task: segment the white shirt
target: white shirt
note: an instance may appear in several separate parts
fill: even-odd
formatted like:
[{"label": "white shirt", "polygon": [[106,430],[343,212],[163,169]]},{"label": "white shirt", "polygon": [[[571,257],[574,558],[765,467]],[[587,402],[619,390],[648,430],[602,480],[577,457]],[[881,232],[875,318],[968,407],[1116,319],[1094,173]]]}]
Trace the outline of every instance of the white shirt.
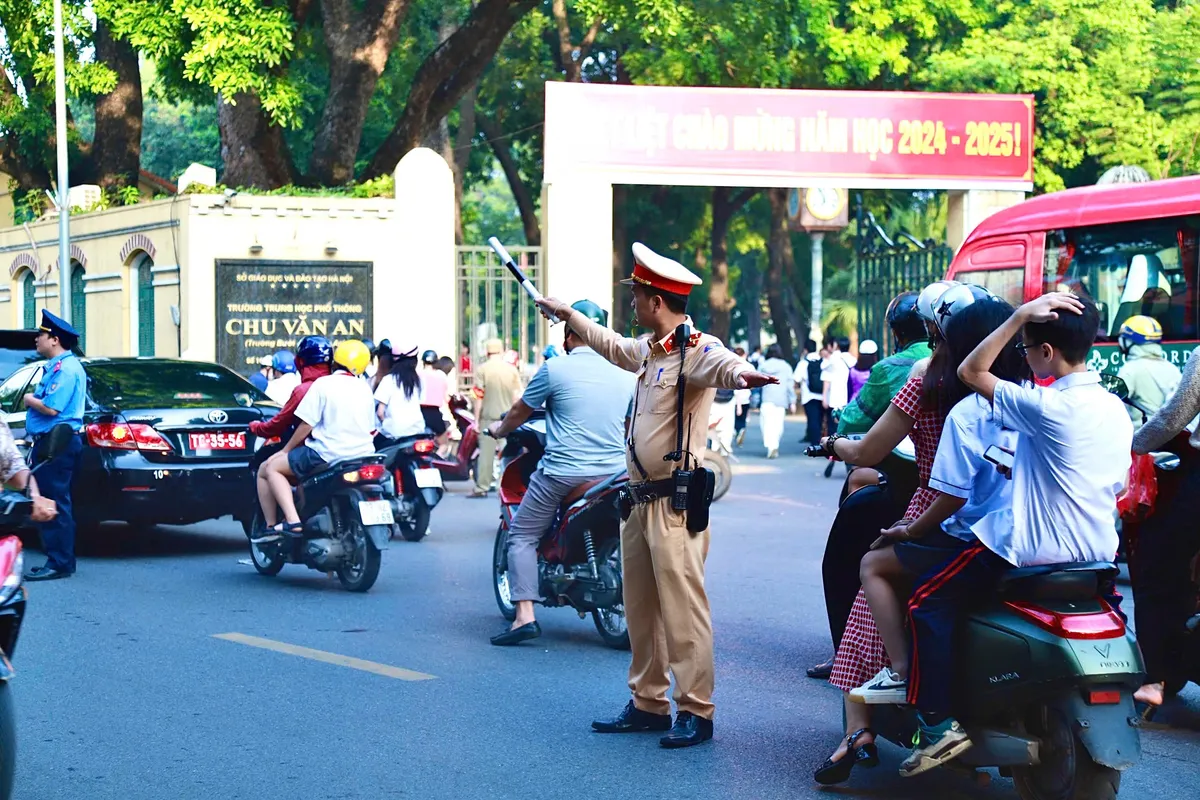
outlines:
[{"label": "white shirt", "polygon": [[944,424],[929,483],[930,489],[968,501],[941,526],[947,534],[966,541],[973,541],[977,538],[971,527],[990,512],[1012,507],[1012,481],[1001,474],[993,463],[984,458],[984,454],[992,445],[1014,453],[1018,444],[1018,433],[1005,429],[995,421],[991,403],[977,394],[972,394],[953,407]]},{"label": "white shirt", "polygon": [[1123,488],[1131,463],[1133,426],[1120,400],[1100,386],[1098,373],[1084,372],[1065,375],[1049,387],[1022,386],[1002,381],[997,386],[993,403],[996,421],[1020,434],[1014,460],[1012,508],[992,512],[972,528],[981,541],[1007,561],[1017,566],[1090,561],[1112,561],[1119,545],[1114,521],[1117,493]]},{"label": "white shirt", "polygon": [[286,404],[295,388],[301,383],[300,375],[296,372],[283,374],[279,377],[268,382],[265,392],[269,399],[280,405]]},{"label": "white shirt", "polygon": [[828,404],[830,409],[840,409],[846,406],[849,400],[849,388],[848,384],[850,368],[842,353],[834,353],[822,362],[821,377],[822,381],[830,383]]},{"label": "white shirt", "polygon": [[393,374],[384,376],[374,394],[374,400],[385,406],[384,416],[380,428],[381,432],[389,438],[396,439],[421,433],[427,428],[420,403],[422,391],[419,383],[411,397],[406,398],[403,388]]},{"label": "white shirt", "polygon": [[337,372],[315,381],[297,408],[296,417],[313,427],[313,431],[307,443],[325,462],[374,454],[374,432],[376,428],[375,407],[369,383],[346,372]]}]

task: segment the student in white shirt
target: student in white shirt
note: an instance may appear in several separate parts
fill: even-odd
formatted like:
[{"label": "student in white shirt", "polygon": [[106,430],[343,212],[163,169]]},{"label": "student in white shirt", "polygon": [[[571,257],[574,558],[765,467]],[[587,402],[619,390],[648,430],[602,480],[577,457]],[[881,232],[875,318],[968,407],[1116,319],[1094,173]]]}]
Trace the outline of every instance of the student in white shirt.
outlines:
[{"label": "student in white shirt", "polygon": [[375,441],[377,449],[385,447],[395,440],[422,433],[427,430],[426,418],[421,408],[421,378],[417,370],[417,345],[392,345],[390,373],[381,376],[374,394],[377,416],[380,422],[379,432]]},{"label": "student in white shirt", "polygon": [[[988,595],[999,572],[1016,566],[1085,561],[1109,561],[1115,556],[1118,540],[1114,522],[1116,498],[1130,467],[1133,426],[1120,400],[1100,387],[1098,374],[1087,371],[1086,359],[1099,327],[1099,311],[1090,298],[1052,292],[1022,306],[1013,317],[987,337],[959,368],[959,377],[992,404],[996,422],[1019,433],[1012,474],[1012,507],[991,511],[971,528],[980,542],[920,581],[908,608],[914,636],[909,697],[920,713],[920,745],[901,767],[902,776],[916,775],[956,757],[971,746],[970,738],[950,713],[950,688],[953,682],[953,634],[956,616],[963,603]],[[1022,340],[1018,345],[1036,377],[1055,379],[1047,388],[999,380],[989,370],[1018,333]]]},{"label": "student in white shirt", "polygon": [[[258,492],[266,529],[254,534],[252,540],[257,543],[278,540],[285,532],[296,533],[304,530],[292,495],[291,478],[304,478],[317,472],[334,461],[373,454],[376,419],[370,385],[361,376],[371,356],[363,342],[349,340],[336,345],[330,375],[315,380],[294,413],[300,423],[284,449],[266,461],[259,469]],[[278,522],[277,507],[282,512],[283,520]]]}]

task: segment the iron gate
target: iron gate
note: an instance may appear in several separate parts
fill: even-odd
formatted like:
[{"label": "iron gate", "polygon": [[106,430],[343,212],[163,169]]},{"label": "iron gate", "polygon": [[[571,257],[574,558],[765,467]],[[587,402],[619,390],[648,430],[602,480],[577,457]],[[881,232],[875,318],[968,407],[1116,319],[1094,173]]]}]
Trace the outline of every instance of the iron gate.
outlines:
[{"label": "iron gate", "polygon": [[860,339],[873,339],[888,352],[892,352],[895,344],[887,328],[886,311],[892,299],[903,291],[919,291],[928,284],[945,278],[954,252],[948,245],[931,240],[920,241],[902,231],[894,240],[886,234],[869,211],[865,211],[860,204],[857,211],[857,225],[855,253],[857,288],[858,331]]},{"label": "iron gate", "polygon": [[[501,340],[505,349],[517,351],[523,366],[538,364],[545,345],[547,332],[541,316],[532,302],[488,246],[459,246],[457,250],[456,291],[456,340],[459,346],[467,346],[472,366],[484,360],[487,340],[494,337]],[[508,250],[534,285],[544,293],[545,279],[541,247],[509,246]],[[465,384],[470,382],[470,374],[460,374],[460,381]]]}]

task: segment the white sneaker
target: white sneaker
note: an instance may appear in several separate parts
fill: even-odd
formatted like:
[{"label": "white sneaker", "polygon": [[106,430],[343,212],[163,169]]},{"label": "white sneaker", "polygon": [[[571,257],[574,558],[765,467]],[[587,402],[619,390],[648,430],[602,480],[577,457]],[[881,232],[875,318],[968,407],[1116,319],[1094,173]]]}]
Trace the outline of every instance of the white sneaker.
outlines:
[{"label": "white sneaker", "polygon": [[849,696],[851,701],[862,704],[895,704],[902,705],[907,703],[908,684],[906,680],[902,679],[888,667],[884,667],[878,674],[864,685],[850,691]]}]

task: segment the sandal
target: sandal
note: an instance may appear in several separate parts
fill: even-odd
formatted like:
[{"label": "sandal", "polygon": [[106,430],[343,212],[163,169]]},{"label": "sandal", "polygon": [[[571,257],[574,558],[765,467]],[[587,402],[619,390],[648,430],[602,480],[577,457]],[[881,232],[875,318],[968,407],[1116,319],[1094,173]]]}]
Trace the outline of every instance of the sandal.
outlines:
[{"label": "sandal", "polygon": [[251,542],[255,544],[262,544],[277,541],[281,539],[285,536],[300,536],[303,532],[304,526],[302,521],[295,523],[280,523],[272,527],[264,528],[251,537]]},{"label": "sandal", "polygon": [[842,783],[849,779],[852,769],[856,766],[867,768],[874,768],[880,765],[876,743],[872,742],[856,748],[856,741],[865,734],[875,735],[871,729],[864,728],[846,736],[847,752],[839,761],[828,760],[815,771],[813,777],[816,782],[823,785],[833,785]]},{"label": "sandal", "polygon": [[820,680],[828,680],[832,671],[834,658],[830,659],[817,665],[810,667],[806,670],[807,677]]}]

